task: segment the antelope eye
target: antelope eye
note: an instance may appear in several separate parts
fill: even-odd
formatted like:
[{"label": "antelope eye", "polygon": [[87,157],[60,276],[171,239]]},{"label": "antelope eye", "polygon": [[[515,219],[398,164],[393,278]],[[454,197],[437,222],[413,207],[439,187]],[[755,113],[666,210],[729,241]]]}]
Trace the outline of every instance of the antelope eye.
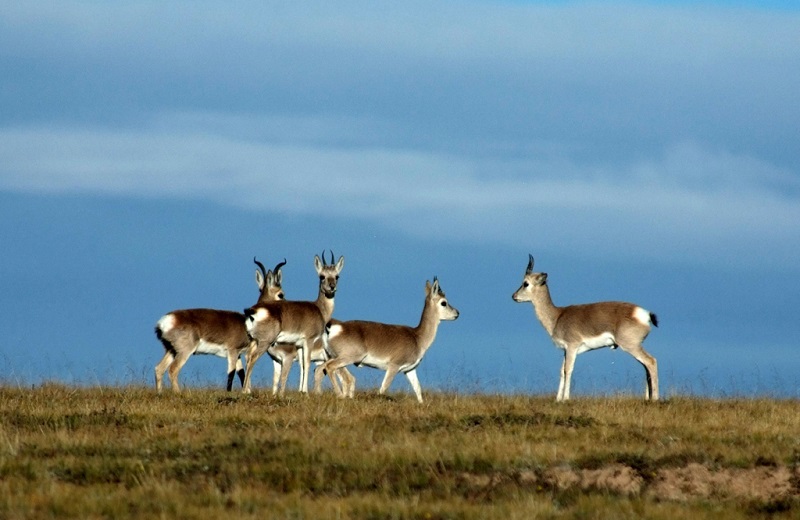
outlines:
[{"label": "antelope eye", "polygon": [[444,301],[441,301],[440,305],[444,307],[448,306],[447,305],[447,302],[443,300]]},{"label": "antelope eye", "polygon": [[341,277],[338,275],[336,275],[335,278],[337,280]]},{"label": "antelope eye", "polygon": [[527,287],[525,288],[529,287],[529,284],[526,280],[523,284],[523,287]]},{"label": "antelope eye", "polygon": [[321,281],[324,280],[325,276],[324,278],[324,275],[319,275],[319,278]]},{"label": "antelope eye", "polygon": [[277,295],[278,299],[282,299],[281,300],[285,298],[284,294],[282,293],[280,293]]}]

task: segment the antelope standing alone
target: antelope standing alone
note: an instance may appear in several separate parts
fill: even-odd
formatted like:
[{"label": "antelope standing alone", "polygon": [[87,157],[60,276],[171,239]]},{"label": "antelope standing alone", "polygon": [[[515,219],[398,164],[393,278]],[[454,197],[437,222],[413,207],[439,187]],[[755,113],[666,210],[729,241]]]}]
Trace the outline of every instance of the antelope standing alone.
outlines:
[{"label": "antelope standing alone", "polygon": [[[171,385],[174,392],[179,392],[178,373],[192,354],[211,354],[228,359],[227,390],[231,391],[234,377],[237,373],[243,386],[245,374],[240,357],[242,350],[248,346],[250,342],[245,325],[245,318],[243,314],[233,311],[199,308],[176,310],[166,314],[156,323],[155,332],[165,349],[164,358],[155,366],[156,390],[161,393],[163,375],[168,370]],[[281,267],[286,264],[286,260],[276,265],[274,272],[265,270],[264,266],[254,258],[254,262],[259,268],[256,272],[256,282],[260,291],[258,302],[279,301],[285,299],[281,284],[282,280]]]},{"label": "antelope standing alone", "polygon": [[547,273],[533,273],[534,260],[531,254],[522,285],[512,296],[516,302],[532,302],[537,317],[557,347],[564,349],[564,359],[561,370],[557,401],[569,400],[571,378],[577,354],[603,347],[620,348],[630,354],[644,366],[646,374],[646,399],[655,401],[659,399],[657,366],[656,359],[645,351],[642,344],[651,329],[651,325],[658,326],[656,315],[639,306],[624,302],[606,302],[558,307],[553,304],[547,284]]},{"label": "antelope standing alone", "polygon": [[[320,281],[318,297],[314,302],[300,301],[284,301],[269,306],[265,301],[245,310],[248,332],[255,341],[249,347],[246,355],[247,363],[243,392],[250,393],[252,370],[256,361],[268,351],[274,362],[273,394],[275,390],[276,379],[280,379],[284,388],[291,363],[297,354],[297,349],[302,350],[302,356],[299,360],[300,368],[300,392],[308,393],[308,371],[316,341],[321,340],[325,325],[332,317],[339,275],[344,265],[343,255],[334,265],[335,257],[331,250],[331,264],[326,263],[323,250],[322,260],[318,255],[313,259]],[[269,326],[261,327],[260,332],[255,329],[254,321],[268,318],[272,321]],[[275,326],[279,326],[273,338],[272,333]],[[274,306],[279,304],[280,310]]]},{"label": "antelope standing alone", "polygon": [[[351,321],[332,323],[327,334],[327,351],[332,358],[315,369],[315,389],[326,371],[332,381],[334,372],[351,364],[368,366],[386,371],[379,393],[385,394],[397,372],[403,372],[407,377],[419,402],[423,402],[422,394],[416,371],[422,359],[434,340],[441,320],[456,320],[459,315],[459,311],[450,306],[436,278],[432,285],[427,280],[425,287],[426,296],[421,318],[418,326],[392,325],[367,321]],[[355,379],[351,376],[343,381],[344,395],[353,398]]]}]

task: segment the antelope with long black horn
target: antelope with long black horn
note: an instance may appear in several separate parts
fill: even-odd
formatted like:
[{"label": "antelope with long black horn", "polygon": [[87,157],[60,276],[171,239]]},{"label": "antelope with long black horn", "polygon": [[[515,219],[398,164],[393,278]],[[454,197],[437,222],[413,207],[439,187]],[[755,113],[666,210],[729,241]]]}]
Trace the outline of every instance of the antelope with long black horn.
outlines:
[{"label": "antelope with long black horn", "polygon": [[[190,309],[176,310],[166,314],[156,324],[155,331],[165,350],[164,358],[155,366],[156,390],[161,393],[163,374],[168,372],[172,389],[176,392],[181,391],[177,375],[191,355],[198,354],[210,354],[225,358],[228,362],[227,383],[227,390],[231,392],[234,376],[237,375],[244,386],[245,373],[240,354],[251,342],[246,330],[244,314],[238,312],[203,308]],[[269,302],[280,301],[284,299],[281,268],[286,264],[286,260],[277,264],[274,271],[266,271],[265,266],[254,257],[254,262],[258,268],[255,274],[259,292],[258,302]]]},{"label": "antelope with long black horn", "polygon": [[[324,250],[321,257],[315,256],[314,263],[319,279],[318,298],[314,301],[285,301],[278,303],[262,302],[245,310],[248,332],[255,341],[248,347],[246,356],[247,362],[243,392],[250,393],[252,372],[257,360],[267,351],[272,355],[277,375],[273,379],[273,392],[276,378],[280,378],[284,385],[290,364],[300,349],[300,392],[308,393],[308,372],[312,359],[318,359],[311,353],[322,348],[321,340],[326,323],[331,320],[334,309],[334,299],[338,284],[339,275],[344,265],[344,256],[340,256],[337,262],[332,251],[330,265],[325,260]],[[277,364],[281,365],[281,373],[277,373]],[[291,352],[292,345],[295,352]]]}]

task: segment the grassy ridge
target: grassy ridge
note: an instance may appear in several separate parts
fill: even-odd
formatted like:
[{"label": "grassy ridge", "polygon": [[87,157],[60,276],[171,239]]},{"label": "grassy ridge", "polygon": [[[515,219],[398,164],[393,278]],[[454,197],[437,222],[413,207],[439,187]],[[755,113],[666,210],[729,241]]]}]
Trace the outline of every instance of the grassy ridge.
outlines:
[{"label": "grassy ridge", "polygon": [[181,395],[159,395],[147,388],[77,388],[47,385],[31,390],[0,387],[0,518],[139,518],[178,517],[395,518],[609,518],[743,518],[774,513],[795,519],[800,513],[800,411],[796,400],[715,400],[677,398],[651,405],[632,398],[581,399],[558,405],[550,397],[428,394],[422,406],[406,393],[387,398],[360,392],[354,400],[338,400],[331,395],[272,397],[261,391],[252,396],[193,388]]}]

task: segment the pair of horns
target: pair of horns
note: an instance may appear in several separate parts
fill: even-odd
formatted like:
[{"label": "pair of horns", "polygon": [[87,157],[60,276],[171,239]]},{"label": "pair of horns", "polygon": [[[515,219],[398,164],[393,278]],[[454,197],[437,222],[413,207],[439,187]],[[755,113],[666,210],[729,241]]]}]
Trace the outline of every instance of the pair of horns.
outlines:
[{"label": "pair of horns", "polygon": [[[321,257],[323,265],[324,266],[326,266],[330,264],[326,263],[325,256],[325,252],[323,249]],[[335,256],[332,250],[328,250],[330,251],[331,258],[330,265],[334,265],[335,263]]]},{"label": "pair of horns", "polygon": [[[259,268],[264,278],[266,278],[267,274],[266,270],[263,264],[257,260],[255,256],[254,257],[254,262]],[[277,274],[283,265],[284,266],[287,262],[285,258],[282,262],[278,263],[274,269],[274,273]]]}]

